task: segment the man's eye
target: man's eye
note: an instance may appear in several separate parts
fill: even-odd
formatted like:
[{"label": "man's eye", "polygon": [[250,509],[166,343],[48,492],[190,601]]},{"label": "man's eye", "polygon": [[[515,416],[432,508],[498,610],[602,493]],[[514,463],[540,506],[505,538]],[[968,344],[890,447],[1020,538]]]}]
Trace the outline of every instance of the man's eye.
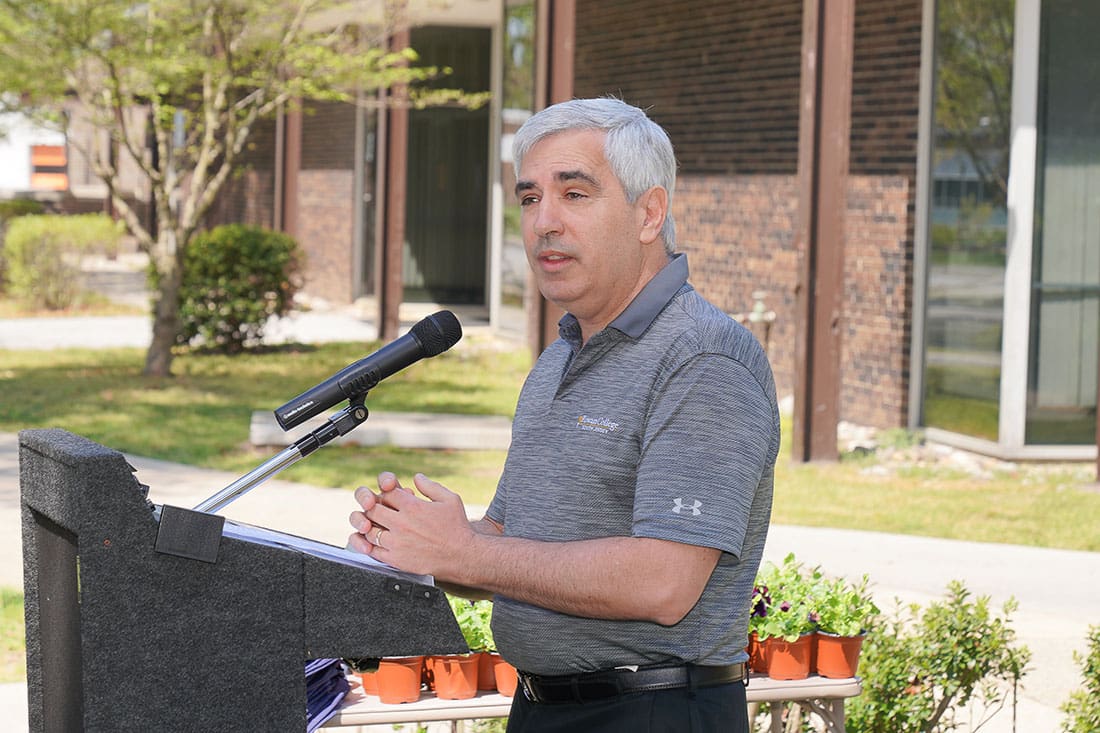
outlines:
[{"label": "man's eye", "polygon": [[521,196],[519,203],[522,208],[530,204],[538,202],[538,197],[534,195],[527,195],[522,197]]},{"label": "man's eye", "polygon": [[582,192],[577,191],[570,191],[565,194],[565,197],[571,200],[578,200],[586,197]]}]

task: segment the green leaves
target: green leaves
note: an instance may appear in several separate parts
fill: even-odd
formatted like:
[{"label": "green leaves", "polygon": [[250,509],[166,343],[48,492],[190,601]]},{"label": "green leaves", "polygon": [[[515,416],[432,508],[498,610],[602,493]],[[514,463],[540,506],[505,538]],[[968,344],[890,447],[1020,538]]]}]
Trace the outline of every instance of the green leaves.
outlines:
[{"label": "green leaves", "polygon": [[448,600],[465,640],[471,651],[497,651],[491,629],[492,602],[488,600],[481,600],[473,601],[448,594]]},{"label": "green leaves", "polygon": [[1064,733],[1094,733],[1100,729],[1100,624],[1089,627],[1088,640],[1088,653],[1084,655],[1074,651],[1074,659],[1081,667],[1084,683],[1084,688],[1072,692],[1060,709],[1068,716],[1063,725]]},{"label": "green leaves", "polygon": [[[1010,600],[998,614],[990,608],[988,597],[973,598],[961,581],[950,582],[946,598],[921,610],[915,605],[909,606],[866,638],[859,666],[864,678],[864,693],[848,705],[848,730],[852,733],[935,733],[957,729],[955,713],[973,702],[980,703],[976,712],[987,719],[1008,702],[1006,690],[1014,690],[1025,673],[1030,654],[1027,648],[1018,645],[1009,619],[1017,604]],[[981,726],[978,719],[971,729]]]},{"label": "green leaves", "polygon": [[237,224],[217,227],[196,237],[186,252],[180,294],[181,333],[177,336],[180,343],[190,343],[199,336],[204,347],[234,353],[260,342],[267,322],[273,316],[283,316],[291,310],[297,289],[301,255],[296,242],[285,234]]},{"label": "green leaves", "polygon": [[781,637],[790,642],[795,641],[800,635],[818,630],[842,636],[857,636],[868,632],[875,623],[880,611],[871,597],[868,578],[865,574],[859,583],[851,583],[843,578],[828,579],[819,567],[807,569],[790,552],[779,566],[769,562],[763,566],[757,576],[749,627],[761,640],[771,637]]}]

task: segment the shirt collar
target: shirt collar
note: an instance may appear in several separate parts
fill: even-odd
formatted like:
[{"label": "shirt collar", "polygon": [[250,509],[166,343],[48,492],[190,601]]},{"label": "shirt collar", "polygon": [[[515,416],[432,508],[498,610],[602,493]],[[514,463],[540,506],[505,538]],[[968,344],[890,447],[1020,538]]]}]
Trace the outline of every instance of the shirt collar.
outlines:
[{"label": "shirt collar", "polygon": [[[639,338],[653,322],[661,311],[678,292],[686,285],[689,274],[687,259],[685,253],[678,253],[673,255],[669,261],[643,288],[622,313],[610,323],[609,327],[618,330],[633,339]],[[567,313],[559,322],[559,334],[567,340],[579,340],[580,335],[579,325],[572,314]]]}]

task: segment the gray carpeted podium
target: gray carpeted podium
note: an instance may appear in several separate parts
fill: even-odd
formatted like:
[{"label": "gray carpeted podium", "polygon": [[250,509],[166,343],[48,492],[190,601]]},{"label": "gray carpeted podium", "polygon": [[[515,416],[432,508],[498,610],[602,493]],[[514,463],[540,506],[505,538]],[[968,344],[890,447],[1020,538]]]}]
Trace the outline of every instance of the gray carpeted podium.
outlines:
[{"label": "gray carpeted podium", "polygon": [[398,572],[346,564],[302,550],[242,539],[220,531],[222,517],[153,505],[122,454],[62,430],[26,430],[19,435],[30,731],[305,731],[306,722],[305,660],[331,657],[364,658],[468,651],[442,591]]}]

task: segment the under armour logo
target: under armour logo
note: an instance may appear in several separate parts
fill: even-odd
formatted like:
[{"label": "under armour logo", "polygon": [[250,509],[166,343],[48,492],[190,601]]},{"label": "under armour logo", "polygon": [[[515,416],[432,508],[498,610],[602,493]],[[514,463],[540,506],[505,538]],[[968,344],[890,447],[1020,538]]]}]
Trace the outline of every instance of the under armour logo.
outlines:
[{"label": "under armour logo", "polygon": [[702,505],[702,501],[695,500],[689,505],[684,503],[683,497],[674,499],[674,505],[673,512],[679,514],[680,514],[682,510],[687,510],[691,512],[693,516],[698,516],[702,513],[700,509]]}]

